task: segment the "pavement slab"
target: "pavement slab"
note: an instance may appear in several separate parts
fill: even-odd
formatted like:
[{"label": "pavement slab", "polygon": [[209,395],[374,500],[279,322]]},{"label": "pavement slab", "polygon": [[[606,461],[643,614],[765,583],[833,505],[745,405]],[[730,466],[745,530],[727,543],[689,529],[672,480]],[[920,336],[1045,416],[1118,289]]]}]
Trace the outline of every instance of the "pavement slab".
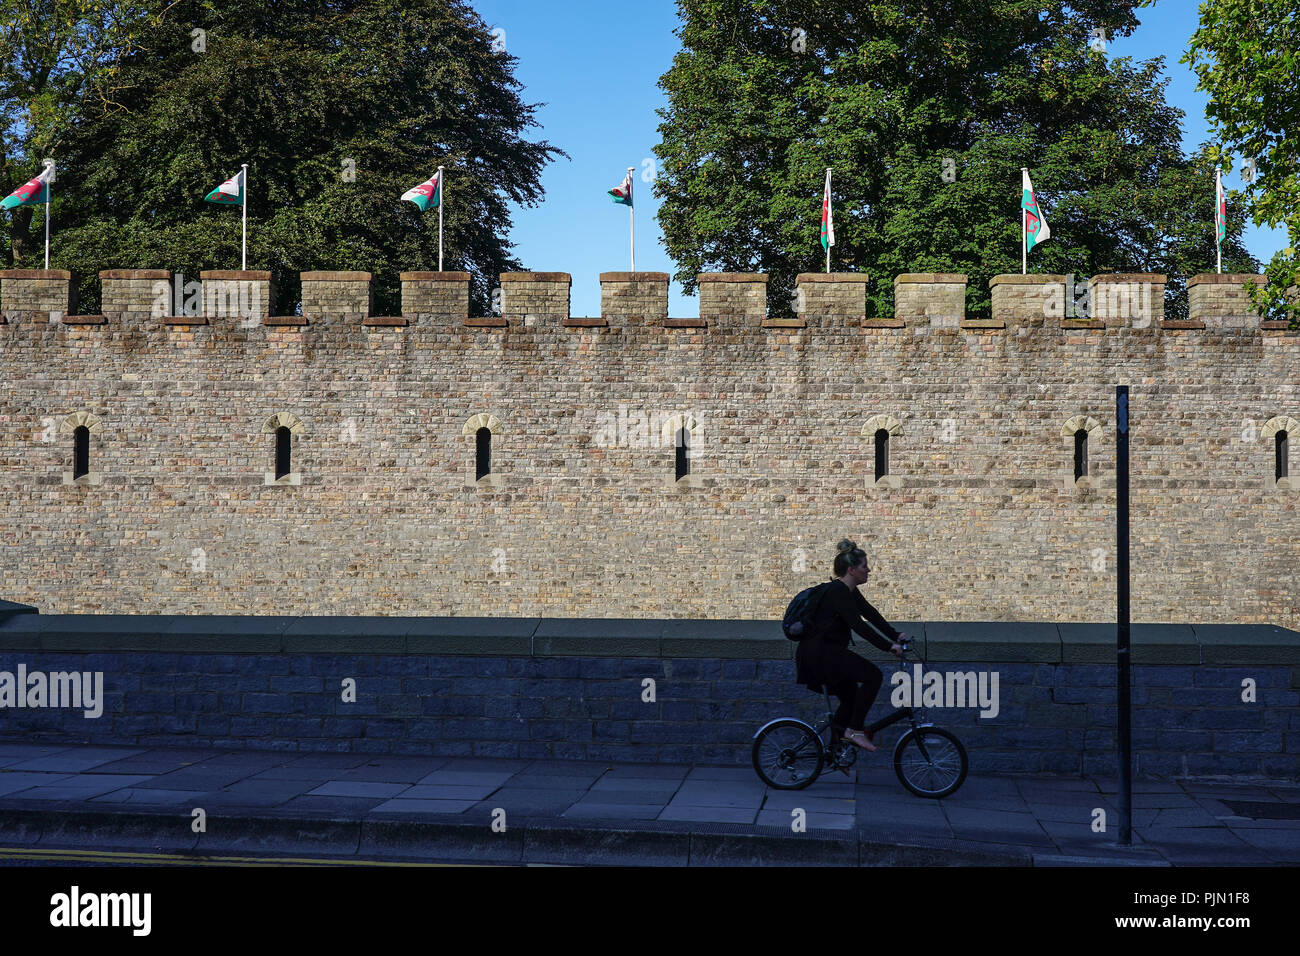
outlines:
[{"label": "pavement slab", "polygon": [[380,804],[372,809],[370,813],[399,813],[420,815],[431,814],[443,815],[452,814],[461,814],[476,805],[477,801],[465,800],[411,799],[413,800],[393,799]]},{"label": "pavement slab", "polygon": [[37,787],[50,786],[76,777],[76,774],[45,772],[17,772],[5,770],[0,772],[0,797],[19,793]]},{"label": "pavement slab", "polygon": [[20,800],[88,800],[99,795],[126,787],[137,785],[149,779],[149,776],[127,775],[70,775],[64,780],[10,794],[12,798]]},{"label": "pavement slab", "polygon": [[318,796],[362,797],[376,796],[381,797],[394,797],[401,792],[411,789],[409,784],[366,781],[330,781],[308,792],[309,795]]},{"label": "pavement slab", "polygon": [[21,771],[83,773],[95,767],[144,752],[139,750],[122,751],[117,749],[105,749],[85,747],[25,760],[11,765],[4,769],[12,771]]},{"label": "pavement slab", "polygon": [[[669,804],[656,819],[698,822],[749,824],[755,823],[756,817],[760,815],[758,809],[696,806]],[[783,823],[789,824],[789,817],[783,817]]]},{"label": "pavement slab", "polygon": [[[855,829],[855,820],[852,814],[808,812],[804,819],[804,824],[809,831],[816,829],[850,831]],[[767,826],[792,828],[794,819],[789,811],[765,809],[759,812],[756,822],[758,826]]]}]

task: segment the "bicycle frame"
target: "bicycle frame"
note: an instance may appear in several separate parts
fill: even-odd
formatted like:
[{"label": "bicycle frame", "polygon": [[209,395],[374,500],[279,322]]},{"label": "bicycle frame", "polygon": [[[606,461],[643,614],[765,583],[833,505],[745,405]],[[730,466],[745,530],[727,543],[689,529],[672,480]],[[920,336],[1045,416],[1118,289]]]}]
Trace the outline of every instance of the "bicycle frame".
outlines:
[{"label": "bicycle frame", "polygon": [[[911,720],[913,729],[934,725],[925,719],[925,713],[922,708],[909,706],[901,708],[867,726],[864,730],[873,735],[903,720]],[[830,727],[834,711],[831,705],[829,692],[823,684],[823,691],[827,705],[826,716],[814,726],[802,721],[820,740],[824,731]],[[904,652],[898,658],[897,671],[903,671],[908,664],[908,652],[911,642],[904,646]],[[822,743],[823,749],[828,752],[835,741],[833,737],[829,740]],[[924,664],[919,658],[912,658],[912,663]],[[798,753],[803,747],[796,747],[793,752]],[[796,718],[777,718],[781,719],[798,719]]]}]

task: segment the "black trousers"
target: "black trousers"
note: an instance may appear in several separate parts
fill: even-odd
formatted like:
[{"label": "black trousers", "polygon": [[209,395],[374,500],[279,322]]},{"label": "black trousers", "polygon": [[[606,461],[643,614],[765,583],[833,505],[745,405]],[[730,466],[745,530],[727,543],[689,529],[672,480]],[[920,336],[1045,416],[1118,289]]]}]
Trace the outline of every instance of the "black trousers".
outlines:
[{"label": "black trousers", "polygon": [[841,701],[831,721],[837,727],[863,731],[866,716],[875,700],[883,681],[883,672],[872,663],[854,654],[848,656],[862,663],[854,665],[855,673],[839,681],[826,684],[827,690]]}]

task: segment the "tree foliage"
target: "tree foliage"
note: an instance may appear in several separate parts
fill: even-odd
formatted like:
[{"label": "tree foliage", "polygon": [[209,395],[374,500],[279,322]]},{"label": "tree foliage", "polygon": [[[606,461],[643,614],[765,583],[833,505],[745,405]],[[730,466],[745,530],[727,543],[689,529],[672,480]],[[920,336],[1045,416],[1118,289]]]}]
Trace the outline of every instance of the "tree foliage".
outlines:
[{"label": "tree foliage", "polygon": [[[1020,271],[1020,167],[1028,167],[1053,237],[1029,254],[1030,271],[1080,275],[1134,271],[1167,273],[1172,316],[1185,308],[1185,277],[1212,269],[1214,261],[1213,171],[1205,148],[1188,158],[1180,150],[1182,112],[1165,104],[1160,60],[1109,59],[1103,46],[1137,26],[1131,1],[1113,0],[679,0],[681,50],[660,83],[670,98],[660,128],[659,220],[680,281],[691,291],[698,271],[767,271],[775,289],[792,290],[797,273],[823,271],[819,207],[825,168],[833,168],[836,239],[832,268],[871,274],[870,307],[879,315],[893,314],[892,281],[897,273],[943,271],[969,274],[968,310],[975,315],[989,310],[989,277]],[[1254,262],[1241,244],[1242,215],[1231,217],[1224,267],[1251,269]],[[769,299],[776,314],[789,309],[777,291]]]},{"label": "tree foliage", "polygon": [[[1300,284],[1300,263],[1295,252],[1300,245],[1300,7],[1295,0],[1204,0],[1200,7],[1201,22],[1182,61],[1191,64],[1199,79],[1198,89],[1210,93],[1208,112],[1214,132],[1238,155],[1254,161],[1255,174],[1245,190],[1256,226],[1287,226],[1289,247],[1274,256],[1267,268],[1265,288],[1249,287],[1256,306],[1271,319],[1288,318],[1293,326],[1300,325],[1300,299],[1287,292]],[[1224,169],[1231,169],[1231,160],[1224,156]]]},{"label": "tree foliage", "polygon": [[[299,0],[293,3],[181,0],[154,6],[113,59],[113,71],[87,74],[74,116],[58,140],[52,263],[83,275],[82,302],[96,295],[98,269],[118,267],[166,268],[195,277],[201,269],[238,267],[240,260],[240,214],[202,201],[208,191],[249,163],[248,266],[271,270],[280,291],[279,310],[289,310],[297,299],[299,270],[344,269],[372,271],[378,311],[398,311],[400,270],[437,268],[437,217],[399,199],[404,191],[446,165],[445,268],[471,273],[471,310],[485,314],[498,273],[521,267],[509,253],[510,201],[531,207],[541,201],[540,170],[560,149],[523,138],[537,108],[520,101],[512,56],[497,50],[483,21],[462,0]],[[15,242],[14,264],[30,261],[35,252]],[[35,163],[35,139],[31,137],[20,150]],[[15,186],[33,173],[10,177]]]}]

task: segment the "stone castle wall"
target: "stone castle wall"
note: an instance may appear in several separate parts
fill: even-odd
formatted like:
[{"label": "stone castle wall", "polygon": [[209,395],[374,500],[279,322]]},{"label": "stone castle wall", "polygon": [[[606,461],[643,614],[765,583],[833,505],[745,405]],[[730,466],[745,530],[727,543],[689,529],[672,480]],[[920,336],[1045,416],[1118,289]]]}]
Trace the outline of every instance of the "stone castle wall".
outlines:
[{"label": "stone castle wall", "polygon": [[[1300,335],[1250,314],[1241,276],[1198,276],[1189,282],[1189,322],[1163,320],[1164,275],[1094,276],[1091,318],[1071,318],[1062,276],[995,277],[991,320],[964,318],[965,275],[898,276],[895,317],[866,319],[863,275],[801,275],[792,318],[766,319],[766,275],[701,275],[699,318],[669,318],[665,273],[603,273],[601,318],[570,317],[568,273],[503,274],[503,315],[470,318],[466,273],[403,273],[403,316],[370,316],[369,273],[303,273],[303,316],[268,316],[269,273],[205,272],[202,315],[174,315],[164,270],[103,272],[104,316],[73,316],[66,271],[0,272],[0,569],[6,598],[58,612],[777,618],[795,591],[829,575],[836,540],[849,535],[870,553],[874,574],[864,593],[889,619],[1105,621],[1115,610],[1115,384],[1131,386],[1132,620],[1300,625],[1300,453],[1278,481],[1275,433],[1300,431]],[[89,428],[89,474],[73,474],[74,431]],[[276,431],[290,428],[291,471],[275,474]],[[490,474],[476,478],[478,430],[490,429]],[[1075,480],[1075,431],[1087,430],[1088,475]],[[888,432],[888,473],[876,480],[876,433]],[[689,431],[689,473],[681,478],[674,437]]]}]

